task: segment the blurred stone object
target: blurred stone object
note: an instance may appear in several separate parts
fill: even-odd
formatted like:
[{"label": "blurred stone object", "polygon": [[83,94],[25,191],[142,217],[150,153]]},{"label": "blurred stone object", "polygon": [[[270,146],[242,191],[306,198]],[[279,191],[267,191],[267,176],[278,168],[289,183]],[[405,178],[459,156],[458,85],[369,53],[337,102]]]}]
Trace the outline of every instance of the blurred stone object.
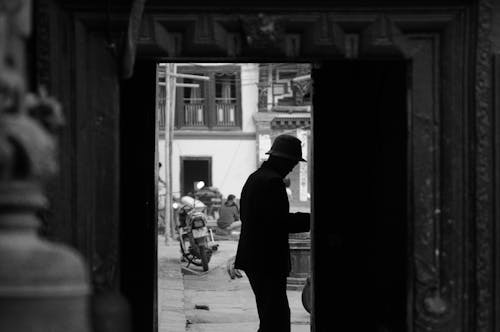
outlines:
[{"label": "blurred stone object", "polygon": [[30,34],[31,4],[30,0],[0,0],[0,332],[34,331],[86,332],[90,330],[88,309],[89,283],[85,263],[77,252],[65,246],[51,243],[39,237],[37,230],[40,222],[35,213],[46,208],[48,203],[42,191],[43,182],[57,173],[57,145],[55,135],[63,123],[60,104],[42,90],[37,94],[26,94],[24,51],[25,38]]},{"label": "blurred stone object", "polygon": [[129,332],[131,324],[130,319],[130,308],[128,303],[124,297],[118,292],[114,290],[110,281],[113,280],[114,271],[110,271],[106,268],[103,260],[95,252],[95,256],[93,260],[94,264],[92,268],[93,286],[93,295],[91,299],[92,332]]}]

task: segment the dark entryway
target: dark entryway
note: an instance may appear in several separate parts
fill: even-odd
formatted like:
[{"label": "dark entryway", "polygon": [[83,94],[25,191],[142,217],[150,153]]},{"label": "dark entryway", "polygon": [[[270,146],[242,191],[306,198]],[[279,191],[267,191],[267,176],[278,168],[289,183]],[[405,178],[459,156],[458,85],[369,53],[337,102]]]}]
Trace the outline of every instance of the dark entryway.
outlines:
[{"label": "dark entryway", "polygon": [[314,116],[313,120],[314,144],[314,213],[316,217],[313,244],[315,251],[315,292],[316,318],[324,322],[329,318],[332,323],[331,331],[406,331],[409,285],[408,270],[411,254],[408,249],[409,245],[407,202],[407,63],[400,61],[339,61],[322,64],[314,72]]},{"label": "dark entryway", "polygon": [[212,172],[211,165],[211,157],[181,157],[181,189],[182,195],[186,195],[190,192],[193,193],[195,189],[194,186],[195,182],[202,181],[205,183],[205,186],[211,186],[211,176]]},{"label": "dark entryway", "polygon": [[[407,331],[407,322],[411,322],[412,285],[409,271],[412,254],[410,247],[411,230],[407,202],[407,151],[407,63],[398,61],[340,61],[325,63],[314,70],[313,155],[310,165],[313,169],[313,223],[314,320],[322,322],[316,331],[385,331]],[[140,250],[136,247],[123,246],[122,267],[124,293],[130,298],[135,312],[134,325],[138,327],[148,323],[154,325],[155,309],[146,304],[153,305],[156,289],[154,254],[156,233],[152,222],[142,222],[143,228],[137,228],[138,220],[154,220],[154,166],[154,112],[146,112],[140,117],[134,116],[136,107],[146,107],[140,100],[152,100],[147,109],[154,109],[154,77],[156,68],[154,62],[138,63],[135,77],[121,87],[126,91],[134,91],[132,98],[123,98],[122,133],[142,133],[128,141],[125,134],[122,154],[123,206],[122,243],[149,243],[148,249]],[[125,287],[130,284],[142,285],[142,288]]]}]

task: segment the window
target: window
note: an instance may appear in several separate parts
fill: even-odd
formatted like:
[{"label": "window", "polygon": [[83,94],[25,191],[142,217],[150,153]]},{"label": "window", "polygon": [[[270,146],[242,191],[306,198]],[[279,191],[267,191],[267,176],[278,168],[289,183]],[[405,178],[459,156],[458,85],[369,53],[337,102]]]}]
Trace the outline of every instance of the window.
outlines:
[{"label": "window", "polygon": [[199,88],[191,87],[185,87],[181,89],[183,93],[183,97],[180,102],[184,105],[182,115],[183,119],[182,123],[187,126],[194,127],[202,127],[206,126],[206,122],[207,116],[206,117],[205,94],[206,94],[204,84],[206,84],[202,81],[190,79],[184,79],[184,83],[197,84],[199,85]]},{"label": "window", "polygon": [[183,87],[177,89],[176,106],[176,129],[231,130],[237,130],[241,129],[241,97],[240,68],[237,66],[178,66],[179,73],[209,76],[209,81],[196,80],[185,78],[178,78],[178,82],[199,84],[199,87]]}]

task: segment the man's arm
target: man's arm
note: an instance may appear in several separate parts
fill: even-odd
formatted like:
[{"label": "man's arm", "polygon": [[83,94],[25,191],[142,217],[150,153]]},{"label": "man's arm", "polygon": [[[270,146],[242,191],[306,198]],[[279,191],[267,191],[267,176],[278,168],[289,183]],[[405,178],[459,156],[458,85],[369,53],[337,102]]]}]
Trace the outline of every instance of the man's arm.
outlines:
[{"label": "man's arm", "polygon": [[265,211],[273,216],[271,220],[281,220],[286,223],[283,225],[276,224],[277,227],[285,227],[288,233],[295,233],[306,232],[310,230],[310,214],[301,212],[293,213],[289,213],[289,207],[285,184],[281,181],[276,179],[269,184],[268,191],[264,194],[269,205],[265,210]]}]

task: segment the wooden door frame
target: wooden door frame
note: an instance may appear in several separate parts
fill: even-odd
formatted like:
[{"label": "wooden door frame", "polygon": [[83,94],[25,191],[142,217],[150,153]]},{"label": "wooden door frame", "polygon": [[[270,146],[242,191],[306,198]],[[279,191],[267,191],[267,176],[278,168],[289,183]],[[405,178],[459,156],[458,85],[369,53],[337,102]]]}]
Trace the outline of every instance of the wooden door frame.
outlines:
[{"label": "wooden door frame", "polygon": [[212,156],[180,156],[180,189],[181,193],[184,193],[184,161],[208,161],[208,169],[209,167],[208,177],[209,183],[205,185],[207,186],[211,186],[212,184]]},{"label": "wooden door frame", "polygon": [[[422,245],[428,242],[427,231],[440,233],[441,253],[447,256],[441,270],[437,270],[426,250],[423,265],[415,264],[415,268],[422,271],[417,278],[419,288],[412,331],[420,331],[428,328],[434,331],[458,330],[483,332],[497,330],[500,326],[500,316],[494,314],[500,309],[500,302],[495,293],[499,279],[495,272],[499,255],[494,249],[499,239],[495,237],[496,221],[500,208],[494,204],[498,188],[495,164],[498,154],[494,147],[495,121],[491,99],[492,69],[491,56],[492,0],[460,1],[443,1],[446,5],[426,4],[416,1],[405,1],[405,6],[385,5],[380,6],[327,4],[306,6],[294,3],[284,7],[269,5],[254,9],[236,4],[231,7],[156,3],[146,8],[138,46],[138,59],[169,62],[320,62],[324,60],[343,58],[389,58],[398,52],[410,57],[424,48],[432,48],[426,55],[438,58],[429,62],[437,89],[430,92],[432,106],[440,109],[438,113],[418,113],[413,122],[422,134],[414,140],[420,147],[411,151],[422,151],[423,160],[430,160],[435,168],[416,168],[418,181],[413,198],[419,208],[418,216],[427,216],[415,240]],[[37,6],[37,18],[41,22],[37,35],[37,70],[39,79],[53,89],[61,89],[71,77],[76,81],[76,75],[58,71],[58,59],[65,58],[64,49],[45,45],[59,45],[61,40],[76,45],[71,29],[61,29],[69,34],[65,37],[54,37],[59,17],[43,6]],[[65,22],[72,22],[80,31],[83,24],[90,31],[102,31],[104,15],[99,5],[77,3],[63,6],[72,15],[65,15]],[[430,286],[438,277],[452,290],[446,299],[444,314],[428,306]],[[82,180],[75,184],[72,178],[76,165],[64,169],[62,177],[76,197],[92,197],[83,184],[92,182],[92,174],[84,174]],[[385,53],[366,46],[377,46],[375,21],[388,19],[386,27],[394,47]],[[126,10],[113,15],[113,27],[125,31],[128,18]],[[276,29],[267,33],[263,32],[259,11],[275,22]],[[149,246],[129,243],[144,255],[154,255]],[[79,151],[66,142],[62,155],[73,156]],[[78,128],[80,113],[75,111],[68,120],[73,128]],[[68,58],[78,60],[79,50],[86,46],[75,46]],[[117,196],[124,183],[113,184]],[[84,227],[77,226],[81,234],[91,232]],[[413,48],[407,41],[410,34],[413,39]],[[427,198],[419,201],[417,193]],[[428,150],[421,149],[426,143]],[[427,95],[430,91],[419,91]],[[418,39],[424,44],[419,46]]]},{"label": "wooden door frame", "polygon": [[[476,130],[489,132],[489,124],[482,120],[490,117],[489,102],[485,98],[486,88],[477,81],[470,81],[470,75],[462,68],[473,68],[475,74],[483,78],[490,65],[482,59],[484,37],[479,35],[474,40],[474,11],[479,8],[460,5],[421,10],[419,7],[373,8],[333,8],[326,12],[297,12],[263,11],[278,27],[274,36],[264,36],[258,33],[259,19],[255,13],[244,13],[240,16],[221,13],[204,14],[202,9],[196,14],[161,12],[146,13],[145,26],[154,26],[154,30],[145,30],[138,55],[147,58],[161,56],[140,51],[155,47],[166,53],[161,57],[161,61],[180,62],[260,62],[305,61],[314,63],[338,59],[393,59],[408,58],[412,63],[412,93],[409,97],[410,147],[412,201],[410,205],[413,253],[412,287],[408,302],[408,331],[420,331],[423,326],[436,331],[471,327],[470,331],[485,330],[492,326],[494,304],[492,282],[493,248],[490,230],[493,226],[491,197],[484,194],[491,185],[485,182],[492,172],[490,135],[470,136]],[[318,251],[314,248],[319,239],[313,223],[322,208],[314,205],[314,193],[322,190],[315,184],[312,200],[312,271],[316,269]],[[239,18],[240,28],[256,43],[238,48],[238,41],[226,44],[219,42],[233,38],[234,16]],[[381,21],[385,21],[388,34],[392,34],[391,47],[385,49],[377,45],[376,34],[382,26]],[[318,316],[313,294],[312,325],[314,331],[322,331],[329,318]],[[445,307],[437,308],[429,305],[435,298],[435,285],[448,285],[439,292]],[[179,49],[168,40],[182,39],[185,49]],[[303,47],[299,49],[293,47],[297,34],[307,38],[299,39]],[[436,266],[434,252],[440,252],[440,265]],[[470,46],[478,42],[478,51],[471,51]],[[470,124],[460,120],[465,118],[477,119]],[[268,38],[281,41],[271,45]],[[353,40],[358,47],[348,48]],[[313,153],[312,164],[319,157]],[[185,29],[179,33],[179,25],[184,25]],[[480,187],[482,195],[476,196]],[[291,28],[295,33],[286,34]],[[473,202],[466,197],[475,197]],[[159,32],[166,38],[159,38]]]},{"label": "wooden door frame", "polygon": [[[408,59],[412,63],[410,85],[413,89],[409,98],[409,141],[411,185],[410,225],[413,256],[411,282],[408,301],[408,331],[417,331],[423,326],[453,330],[462,325],[464,320],[470,325],[475,315],[467,309],[469,301],[463,299],[463,289],[468,293],[474,292],[474,275],[469,274],[467,264],[463,262],[464,254],[477,252],[473,248],[459,249],[456,245],[470,242],[466,231],[474,226],[466,222],[470,209],[460,203],[469,193],[466,161],[471,150],[458,143],[468,139],[469,129],[459,120],[474,110],[468,102],[473,97],[466,73],[459,69],[473,65],[470,61],[473,57],[464,38],[471,33],[471,9],[463,6],[444,7],[439,7],[429,11],[416,8],[353,8],[349,11],[337,8],[325,13],[293,13],[268,12],[269,17],[280,28],[272,38],[283,41],[270,47],[268,36],[262,36],[251,27],[258,29],[259,23],[256,14],[246,13],[239,16],[242,28],[257,43],[242,48],[239,55],[231,57],[229,47],[218,42],[221,37],[231,35],[230,27],[234,15],[219,13],[184,15],[177,13],[146,12],[145,26],[155,26],[154,30],[144,31],[143,46],[153,44],[169,54],[162,61],[196,62],[217,61],[253,62],[266,61],[309,61],[314,63],[338,59]],[[322,213],[322,207],[314,205],[314,193],[322,190],[315,180],[312,201],[312,270],[316,271],[317,257],[316,243],[321,240],[314,227],[315,216]],[[446,304],[444,312],[426,304],[436,296],[433,290],[436,284],[451,284],[443,298]],[[385,25],[388,34],[392,34],[391,48],[378,47],[376,34]],[[318,303],[313,299],[312,323],[314,331],[319,331],[329,318],[319,316],[315,307]],[[195,34],[171,32],[174,25],[178,28],[179,24],[195,28]],[[168,36],[182,39],[187,48],[180,50],[168,43]],[[297,34],[311,38],[298,41],[304,45],[300,50],[294,49],[292,41]],[[436,266],[434,252],[441,252],[441,265]],[[491,305],[478,298],[477,305],[485,308]],[[203,30],[207,24],[223,30]],[[450,167],[451,160],[462,160],[463,163]],[[319,150],[314,150],[312,164],[317,159]],[[488,289],[489,285],[477,283],[476,286]],[[160,30],[167,38],[159,39]],[[139,56],[151,57],[141,52],[139,47]],[[294,34],[283,32],[293,28]],[[454,188],[459,194],[455,194],[448,188]],[[450,227],[447,220],[455,221]],[[357,46],[349,48],[353,41]],[[313,116],[313,138],[315,133]],[[439,242],[431,242],[437,237]],[[201,38],[202,31],[207,33]]]}]

